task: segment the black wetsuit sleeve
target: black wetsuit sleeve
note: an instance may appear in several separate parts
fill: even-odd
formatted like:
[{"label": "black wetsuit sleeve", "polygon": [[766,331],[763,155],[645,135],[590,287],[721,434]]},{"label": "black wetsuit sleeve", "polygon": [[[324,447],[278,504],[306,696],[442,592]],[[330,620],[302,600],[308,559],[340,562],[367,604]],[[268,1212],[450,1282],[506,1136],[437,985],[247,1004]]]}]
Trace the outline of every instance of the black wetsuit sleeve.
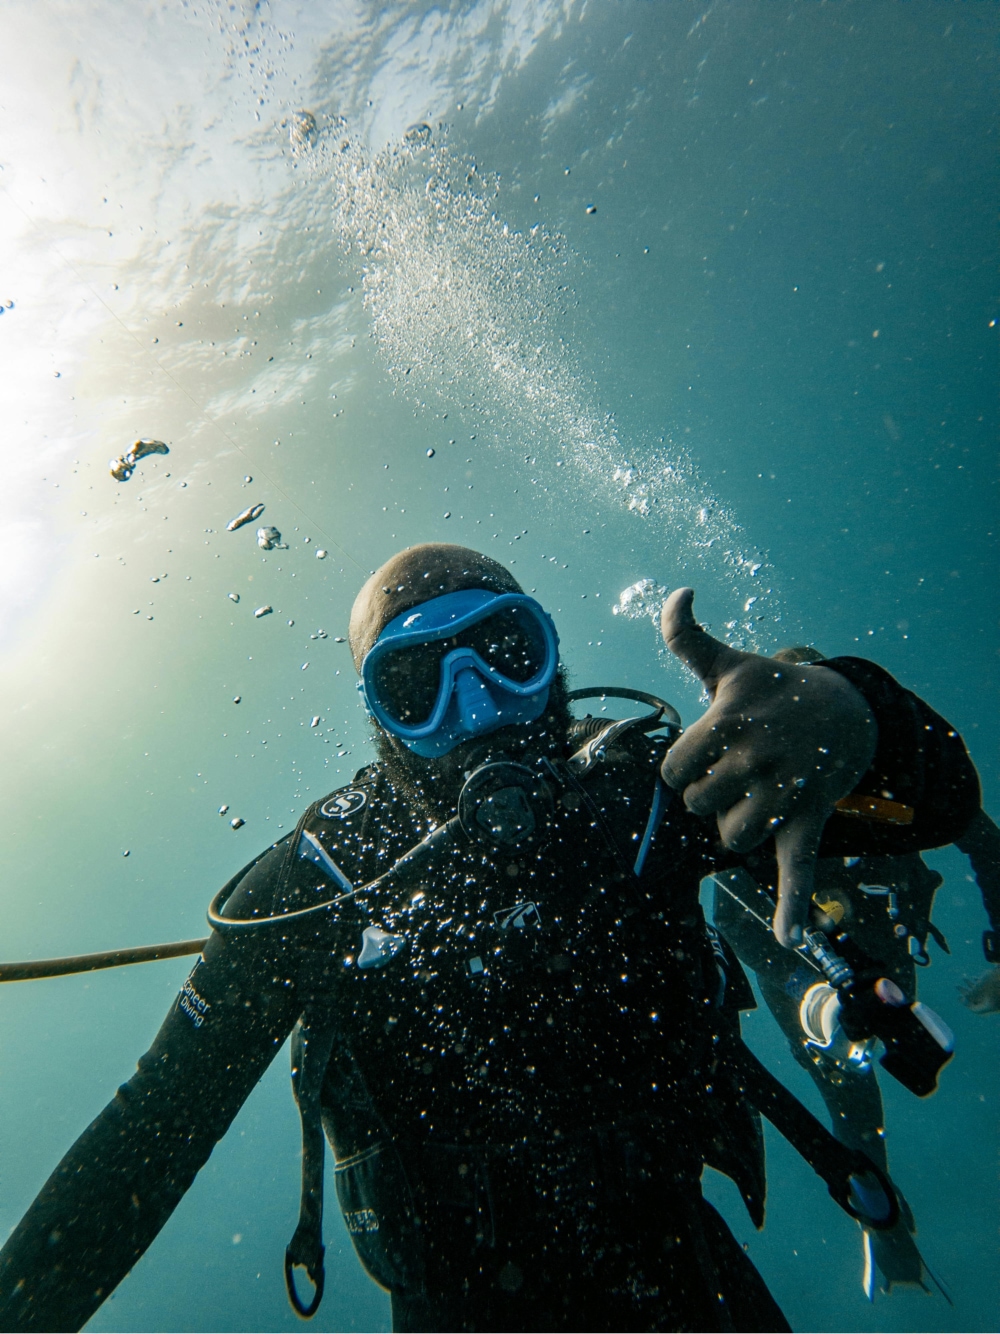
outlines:
[{"label": "black wetsuit sleeve", "polygon": [[993,932],[1000,931],[1000,830],[991,818],[980,809],[975,815],[966,830],[956,841],[957,846],[969,859]]},{"label": "black wetsuit sleeve", "polygon": [[884,798],[913,809],[912,824],[890,824],[834,813],[826,823],[819,855],[897,855],[942,846],[955,841],[966,830],[980,806],[979,778],[960,735],[948,722],[878,665],[860,658],[843,657],[826,660],[821,665],[847,678],[865,698],[878,725],[878,741],[873,762],[854,790],[856,795]]},{"label": "black wetsuit sleeve", "polygon": [[[280,958],[268,953],[267,930],[233,938],[213,935],[135,1073],[67,1152],[0,1253],[0,1330],[76,1331],[85,1323],[145,1251],[173,1211],[289,1033],[298,1015],[295,980]],[[284,850],[281,846],[262,858],[250,871],[227,910],[245,916],[253,901],[269,903]]]}]

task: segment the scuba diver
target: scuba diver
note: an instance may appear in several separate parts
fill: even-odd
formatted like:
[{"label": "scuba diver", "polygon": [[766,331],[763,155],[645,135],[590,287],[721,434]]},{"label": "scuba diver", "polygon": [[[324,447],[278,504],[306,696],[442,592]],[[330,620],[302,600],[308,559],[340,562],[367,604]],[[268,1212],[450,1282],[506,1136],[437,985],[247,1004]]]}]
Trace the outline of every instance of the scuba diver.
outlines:
[{"label": "scuba diver", "polygon": [[[374,730],[376,758],[350,785],[309,806],[292,833],[265,850],[218,892],[208,912],[213,932],[137,1071],[68,1151],[0,1252],[0,1330],[67,1330],[82,1327],[151,1244],[289,1034],[303,1138],[301,1216],[284,1261],[290,1301],[309,1317],[323,1296],[323,1143],[332,1144],[337,1200],[365,1270],[390,1293],[394,1330],[786,1330],[789,1325],[747,1255],[700,1191],[705,1163],[732,1176],[757,1227],[764,1222],[763,1112],[821,1174],[836,1202],[867,1228],[892,1228],[899,1212],[890,1182],[866,1156],[839,1143],[750,1053],[739,1038],[739,1013],[754,1003],[738,961],[704,921],[698,898],[702,877],[738,865],[767,839],[780,865],[774,931],[784,947],[809,954],[842,979],[843,1019],[858,1032],[883,1031],[899,1077],[916,1088],[933,1081],[950,1054],[935,1016],[916,1011],[897,986],[824,946],[808,923],[815,857],[939,846],[959,835],[979,805],[979,779],[955,730],[874,664],[850,657],[792,669],[717,642],[693,620],[691,589],[678,589],[665,603],[660,626],[668,647],[702,679],[712,704],[684,734],[670,705],[633,689],[569,692],[552,619],[497,561],[462,547],[430,543],[396,554],[362,587],[351,614],[350,644]],[[573,718],[569,705],[580,695],[645,700],[653,712],[635,719]],[[879,823],[878,794],[890,789],[912,814],[907,826]]]},{"label": "scuba diver", "polygon": [[[831,988],[802,958],[778,946],[770,929],[777,875],[774,859],[763,846],[749,854],[744,866],[714,876],[713,922],[741,962],[754,972],[764,1001],[788,1040],[792,1055],[813,1079],[827,1107],[835,1135],[846,1145],[860,1150],[888,1172],[882,1099],[868,1044],[852,1044],[823,1006],[831,1001]],[[899,856],[870,844],[871,853],[819,858],[815,870],[815,888],[810,909],[813,927],[827,933],[844,931],[906,995],[916,1000],[918,968],[929,966],[928,939],[950,954],[946,938],[931,919],[934,896],[944,879],[913,850]],[[870,1300],[874,1300],[877,1271],[885,1293],[897,1285],[926,1287],[924,1280],[929,1273],[913,1240],[916,1225],[905,1201],[900,1195],[901,1215],[895,1229],[863,1232],[863,1287]],[[953,842],[968,856],[990,925],[982,936],[986,961],[995,966],[1000,958],[1000,829],[980,807]],[[774,661],[794,665],[823,663],[827,658],[814,647],[799,646],[775,652]]]}]

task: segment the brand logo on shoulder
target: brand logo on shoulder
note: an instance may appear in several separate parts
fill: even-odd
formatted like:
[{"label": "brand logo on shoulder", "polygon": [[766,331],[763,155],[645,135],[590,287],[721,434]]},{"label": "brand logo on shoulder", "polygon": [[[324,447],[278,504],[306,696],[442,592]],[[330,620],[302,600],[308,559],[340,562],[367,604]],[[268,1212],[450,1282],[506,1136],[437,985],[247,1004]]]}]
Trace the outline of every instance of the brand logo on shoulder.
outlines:
[{"label": "brand logo on shoulder", "polygon": [[494,921],[501,931],[513,929],[523,930],[529,926],[541,926],[541,917],[535,902],[525,901],[513,906],[494,913]]},{"label": "brand logo on shoulder", "polygon": [[362,809],[367,804],[367,795],[363,790],[353,789],[336,794],[325,802],[320,808],[320,814],[324,817],[330,819],[342,819],[350,817]]}]

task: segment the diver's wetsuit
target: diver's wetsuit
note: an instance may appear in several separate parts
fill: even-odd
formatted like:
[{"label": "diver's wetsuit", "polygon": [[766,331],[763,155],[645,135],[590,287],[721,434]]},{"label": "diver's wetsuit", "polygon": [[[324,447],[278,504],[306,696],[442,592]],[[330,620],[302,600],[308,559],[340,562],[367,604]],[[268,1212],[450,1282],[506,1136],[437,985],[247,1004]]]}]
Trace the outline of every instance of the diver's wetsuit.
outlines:
[{"label": "diver's wetsuit", "polygon": [[[703,1164],[709,1162],[734,1176],[755,1219],[763,1216],[763,1172],[759,1122],[740,1094],[729,1051],[738,1039],[738,1011],[751,1003],[738,970],[726,980],[697,904],[701,877],[735,860],[717,844],[715,826],[671,804],[638,881],[630,872],[647,820],[664,742],[633,735],[579,784],[563,774],[548,843],[500,854],[468,841],[403,894],[352,898],[335,911],[211,938],[137,1072],[71,1148],[0,1253],[0,1329],[73,1330],[86,1321],[150,1244],[300,1016],[332,1045],[322,1089],[323,1122],[336,1156],[339,1200],[363,1263],[391,1291],[396,1329],[787,1329],[765,1285],[698,1187]],[[296,830],[233,880],[225,910],[228,918],[266,918],[337,894],[337,877],[309,852],[317,845],[353,885],[367,884],[428,831],[375,765],[350,787],[311,807]],[[859,792],[898,786],[917,814],[901,841],[926,846],[953,840],[978,802],[978,781],[961,741],[943,720],[871,664],[849,659],[826,664],[850,677],[868,698],[880,728],[879,753]],[[835,816],[824,834],[824,852],[835,853],[885,833]],[[378,967],[358,968],[363,930],[375,924],[397,941]]]}]

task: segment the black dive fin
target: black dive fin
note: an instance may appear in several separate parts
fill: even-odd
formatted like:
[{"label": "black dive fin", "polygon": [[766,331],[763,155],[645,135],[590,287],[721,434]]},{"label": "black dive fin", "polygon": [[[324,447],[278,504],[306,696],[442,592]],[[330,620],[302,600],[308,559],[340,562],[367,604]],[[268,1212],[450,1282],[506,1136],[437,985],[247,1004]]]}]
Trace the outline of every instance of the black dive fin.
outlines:
[{"label": "black dive fin", "polygon": [[930,1280],[949,1304],[953,1305],[949,1292],[941,1280],[935,1275],[921,1255],[904,1214],[892,1229],[880,1232],[864,1231],[864,1264],[863,1287],[868,1300],[874,1303],[876,1286],[876,1270],[882,1277],[881,1290],[888,1294],[896,1287],[918,1288],[928,1293],[932,1292],[926,1280]]}]

